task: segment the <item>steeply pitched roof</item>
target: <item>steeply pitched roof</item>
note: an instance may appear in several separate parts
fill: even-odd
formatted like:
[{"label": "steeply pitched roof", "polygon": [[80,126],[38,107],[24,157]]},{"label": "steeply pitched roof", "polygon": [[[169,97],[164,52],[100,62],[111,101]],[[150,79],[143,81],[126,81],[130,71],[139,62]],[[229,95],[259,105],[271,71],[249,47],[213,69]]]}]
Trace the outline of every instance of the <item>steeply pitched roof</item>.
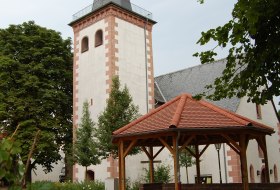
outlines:
[{"label": "steeply pitched roof", "polygon": [[187,94],[183,94],[178,96],[172,100],[127,125],[113,132],[113,136],[120,136],[133,135],[148,134],[158,132],[162,132],[170,130],[172,128],[183,130],[205,130],[209,129],[222,130],[239,130],[248,129],[259,130],[269,134],[273,133],[273,128],[264,125],[221,108],[203,100],[198,101],[193,99],[191,95]]},{"label": "steeply pitched roof", "polygon": [[[224,59],[215,62],[201,65],[189,68],[175,72],[170,73],[156,77],[155,76],[155,81],[158,85],[155,85],[155,91],[160,91],[162,92],[161,96],[163,96],[167,101],[183,93],[188,93],[194,95],[206,91],[205,86],[214,82],[215,78],[221,75],[226,65],[226,60]],[[211,102],[220,107],[227,109],[231,111],[236,112],[237,109],[240,102],[240,98],[234,97],[230,99],[224,99],[219,101]],[[162,100],[163,98],[156,93],[155,94],[155,100]]]}]

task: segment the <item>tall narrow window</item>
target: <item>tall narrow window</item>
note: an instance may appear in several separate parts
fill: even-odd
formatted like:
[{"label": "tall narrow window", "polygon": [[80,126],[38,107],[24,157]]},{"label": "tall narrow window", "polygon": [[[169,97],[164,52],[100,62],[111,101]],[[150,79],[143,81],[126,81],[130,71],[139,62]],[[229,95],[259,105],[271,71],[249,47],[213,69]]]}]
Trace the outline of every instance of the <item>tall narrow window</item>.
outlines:
[{"label": "tall narrow window", "polygon": [[256,105],[256,109],[257,119],[262,119],[261,110],[261,105],[257,104]]},{"label": "tall narrow window", "polygon": [[99,46],[103,44],[103,34],[102,30],[98,30],[95,34],[95,47]]},{"label": "tall narrow window", "polygon": [[89,47],[89,45],[88,40],[89,42],[88,37],[84,37],[82,40],[81,47],[81,51],[82,53],[86,51],[88,51]]}]

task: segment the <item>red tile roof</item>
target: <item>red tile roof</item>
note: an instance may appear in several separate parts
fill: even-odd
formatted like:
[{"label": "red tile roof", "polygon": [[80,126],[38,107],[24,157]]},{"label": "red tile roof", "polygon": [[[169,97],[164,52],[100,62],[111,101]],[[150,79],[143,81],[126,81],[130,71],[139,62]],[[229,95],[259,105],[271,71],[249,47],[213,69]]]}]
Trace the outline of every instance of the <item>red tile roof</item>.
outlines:
[{"label": "red tile roof", "polygon": [[244,117],[229,111],[216,106],[206,101],[202,100],[196,101],[198,100],[193,99],[191,95],[187,94],[183,94],[178,96],[172,100],[127,125],[113,132],[113,136],[131,135],[136,135],[144,133],[159,132],[167,130],[171,128],[184,129],[241,129],[252,127],[261,130],[265,131],[270,134],[273,133],[273,128],[267,126]]}]

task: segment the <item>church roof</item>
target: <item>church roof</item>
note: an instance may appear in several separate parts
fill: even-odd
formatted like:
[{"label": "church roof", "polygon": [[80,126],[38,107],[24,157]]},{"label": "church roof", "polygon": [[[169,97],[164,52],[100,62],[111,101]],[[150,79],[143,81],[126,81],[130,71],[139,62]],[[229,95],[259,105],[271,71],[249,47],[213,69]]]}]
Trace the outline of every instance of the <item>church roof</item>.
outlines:
[{"label": "church roof", "polygon": [[[207,90],[205,86],[213,83],[216,77],[221,76],[224,69],[226,65],[226,59],[223,59],[212,63],[204,64],[196,66],[182,70],[155,77],[155,92],[162,92],[160,93],[155,93],[155,99],[158,101],[162,101],[163,99],[170,100],[180,94],[184,93],[188,93],[192,95],[195,95]],[[219,101],[209,101],[216,105],[234,112],[236,111],[240,102],[240,98],[235,97],[228,99],[223,99]]]},{"label": "church roof", "polygon": [[184,131],[201,130],[237,130],[237,131],[250,129],[248,130],[261,131],[268,134],[273,133],[273,129],[267,126],[244,117],[214,105],[206,101],[202,100],[198,101],[193,99],[190,94],[183,94],[171,100],[165,104],[125,126],[113,132],[114,137],[121,136],[134,135],[147,134],[170,131],[176,129]]}]

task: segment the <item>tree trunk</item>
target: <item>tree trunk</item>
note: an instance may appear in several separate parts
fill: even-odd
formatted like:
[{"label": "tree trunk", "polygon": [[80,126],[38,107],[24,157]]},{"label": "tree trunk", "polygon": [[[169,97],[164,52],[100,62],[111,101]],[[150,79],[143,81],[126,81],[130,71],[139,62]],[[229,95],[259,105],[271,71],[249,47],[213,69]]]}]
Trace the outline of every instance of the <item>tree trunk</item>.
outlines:
[{"label": "tree trunk", "polygon": [[26,187],[26,183],[29,182],[31,183],[31,173],[32,167],[33,167],[31,163],[31,159],[33,152],[34,151],[37,140],[40,133],[40,130],[38,130],[36,134],[31,148],[29,152],[25,167],[24,175],[22,181],[22,187],[24,188]]},{"label": "tree trunk", "polygon": [[32,181],[32,172],[31,174],[32,170],[32,166],[31,161],[29,161],[30,163],[26,173],[25,179],[26,183],[31,183]]},{"label": "tree trunk", "polygon": [[85,171],[85,182],[89,181],[87,179],[87,166],[84,168],[86,168]]},{"label": "tree trunk", "polygon": [[[65,179],[68,180],[72,181],[73,183],[73,178],[72,180],[73,176],[73,166],[69,160],[68,161],[67,156],[65,156],[65,160],[64,158],[65,162]],[[64,154],[66,155],[67,155],[68,154]]]},{"label": "tree trunk", "polygon": [[187,179],[187,183],[189,183],[188,171],[188,167],[186,165],[186,173]]}]

